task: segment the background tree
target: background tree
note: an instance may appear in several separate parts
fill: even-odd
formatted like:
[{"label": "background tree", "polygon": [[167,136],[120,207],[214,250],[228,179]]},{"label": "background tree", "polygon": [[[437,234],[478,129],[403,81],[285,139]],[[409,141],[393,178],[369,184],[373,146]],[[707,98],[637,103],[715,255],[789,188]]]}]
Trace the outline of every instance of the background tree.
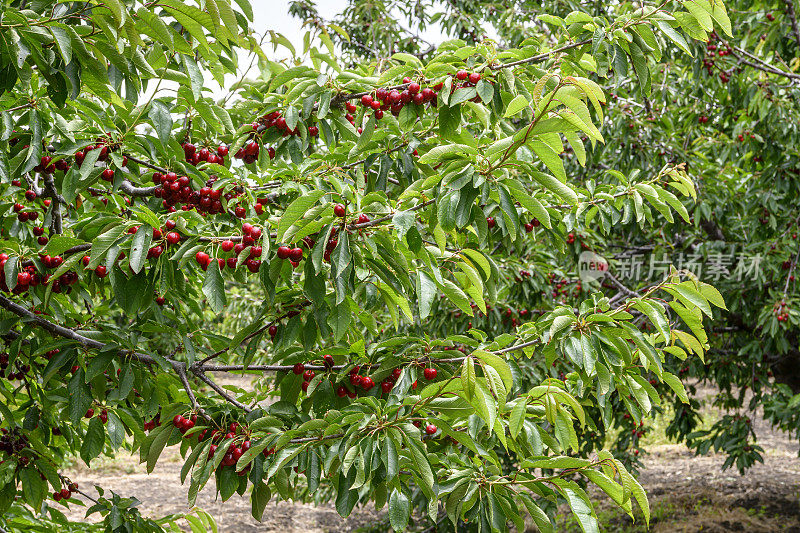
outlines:
[{"label": "background tree", "polygon": [[[314,17],[313,5],[296,5],[315,27],[299,52],[277,33],[270,40],[296,57],[287,64],[273,60],[247,28],[253,14],[247,1],[207,0],[194,5],[173,0],[43,3],[6,0],[0,21],[2,242],[0,297],[3,339],[1,504],[3,528],[68,527],[58,508],[82,489],[58,473],[68,453],[90,462],[101,454],[135,451],[151,471],[166,446],[180,446],[191,504],[212,477],[223,500],[249,490],[257,519],[271,498],[334,502],[342,517],[369,500],[387,509],[391,528],[423,527],[504,530],[528,513],[539,528],[550,531],[557,504],[567,503],[584,530],[598,529],[585,484],[594,483],[632,516],[634,499],[647,521],[647,497],[628,469],[646,417],[665,397],[688,403],[680,368],[704,361],[710,346],[703,322],[726,304],[718,291],[685,269],[673,269],[640,289],[626,287],[599,261],[591,279],[574,279],[578,253],[653,239],[654,228],[689,228],[698,188],[679,157],[659,163],[616,152],[618,104],[608,105],[604,85],[615,83],[631,92],[616,98],[654,110],[656,93],[681,86],[658,85],[664,59],[670,67],[715,28],[729,36],[732,26],[721,2],[619,3],[600,12],[524,9],[530,24],[500,4],[490,14],[505,22],[503,45],[482,38],[471,2],[451,3],[444,14],[432,14],[427,4],[399,5],[412,29],[436,21],[461,39],[432,47],[389,23],[396,12],[381,3],[352,5],[352,33]],[[103,514],[105,529],[137,531],[168,527],[180,518],[142,519],[131,500],[101,494],[89,511]],[[257,379],[252,390],[220,387],[214,379],[220,372],[245,373]],[[234,95],[214,101],[205,86],[207,76],[224,85],[226,74],[236,76]],[[625,435],[611,444],[605,435],[622,427]],[[241,78],[252,59],[259,76]],[[199,512],[192,524],[211,520]]]}]

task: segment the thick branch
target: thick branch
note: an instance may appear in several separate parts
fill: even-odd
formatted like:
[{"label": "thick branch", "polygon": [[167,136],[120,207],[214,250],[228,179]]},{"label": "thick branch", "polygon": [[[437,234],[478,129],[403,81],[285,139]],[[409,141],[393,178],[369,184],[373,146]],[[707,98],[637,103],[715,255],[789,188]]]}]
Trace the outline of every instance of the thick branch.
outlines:
[{"label": "thick branch", "polygon": [[800,30],[798,26],[796,15],[793,4],[793,0],[784,0],[786,8],[786,13],[789,18],[795,40],[800,48]]}]

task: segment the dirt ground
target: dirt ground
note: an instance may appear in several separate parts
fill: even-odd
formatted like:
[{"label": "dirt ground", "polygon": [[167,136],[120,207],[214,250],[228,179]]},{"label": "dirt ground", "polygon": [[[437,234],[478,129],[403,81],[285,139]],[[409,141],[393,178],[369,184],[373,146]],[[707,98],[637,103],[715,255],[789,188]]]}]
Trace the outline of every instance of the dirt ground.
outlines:
[{"label": "dirt ground", "polygon": [[[800,532],[800,462],[797,442],[778,432],[773,432],[762,419],[754,419],[760,445],[765,449],[764,461],[741,476],[735,470],[721,471],[724,456],[715,455],[696,457],[683,445],[666,444],[650,447],[643,459],[645,467],[639,478],[649,495],[652,512],[651,531],[658,533],[703,531],[712,533],[743,532]],[[137,463],[137,457],[127,457],[93,464],[91,471],[81,463],[68,473],[86,489],[96,484],[125,496],[135,496],[142,502],[140,509],[143,514],[154,517],[189,511],[186,496],[189,485],[180,485],[181,458],[175,448],[165,451],[152,474],[147,475],[144,466]],[[284,533],[353,531],[374,521],[378,515],[372,507],[357,510],[346,520],[341,519],[332,507],[321,507],[283,502],[268,505],[263,523],[256,522],[250,515],[249,498],[235,495],[226,504],[214,499],[213,479],[197,499],[197,505],[215,518],[221,532],[279,532]],[[599,503],[598,512],[604,532],[647,532],[640,520],[635,524],[607,503]],[[83,518],[84,509],[73,505],[70,517],[79,520]],[[573,531],[573,524],[566,518],[560,524]]]}]

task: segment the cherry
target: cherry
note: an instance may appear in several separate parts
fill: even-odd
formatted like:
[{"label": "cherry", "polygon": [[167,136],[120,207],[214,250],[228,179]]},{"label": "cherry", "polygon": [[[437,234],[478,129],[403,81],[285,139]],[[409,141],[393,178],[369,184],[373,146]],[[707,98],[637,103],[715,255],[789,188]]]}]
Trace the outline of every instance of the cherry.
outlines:
[{"label": "cherry", "polygon": [[430,368],[424,368],[423,374],[426,380],[433,380],[437,377],[438,373],[437,369],[428,367]]},{"label": "cherry", "polygon": [[68,485],[68,489],[72,492],[77,492],[79,487],[77,483],[71,483]]},{"label": "cherry", "polygon": [[425,430],[426,434],[431,435],[435,434],[438,430],[437,426],[436,426],[432,424],[428,424],[427,426],[426,424]]},{"label": "cherry", "polygon": [[180,429],[182,427],[185,420],[184,416],[179,415],[175,415],[173,419],[173,425],[178,428]]},{"label": "cherry", "polygon": [[106,266],[102,265],[98,265],[95,269],[95,274],[101,279],[106,277],[108,273],[107,270]]},{"label": "cherry", "polygon": [[65,488],[63,490],[62,488],[59,494],[60,494],[61,499],[68,499],[71,497],[71,493],[69,489]]},{"label": "cherry", "polygon": [[290,252],[290,259],[295,262],[298,262],[303,259],[303,250],[300,248],[293,248]]},{"label": "cherry", "polygon": [[361,381],[361,385],[364,389],[368,391],[372,388],[373,388],[375,384],[371,377],[363,377]]},{"label": "cherry", "polygon": [[206,270],[210,263],[211,259],[209,255],[202,251],[197,252],[195,257],[196,261],[201,267],[204,270]]},{"label": "cherry", "polygon": [[89,419],[93,417],[94,415],[94,410],[93,408],[89,408],[86,413],[85,412],[84,418]]},{"label": "cherry", "polygon": [[382,392],[385,394],[389,394],[393,388],[395,384],[390,381],[384,381],[381,385]]},{"label": "cherry", "polygon": [[494,217],[489,216],[491,217],[487,217],[486,220],[489,229],[490,229],[494,228],[496,224],[496,219],[495,221]]},{"label": "cherry", "polygon": [[251,273],[255,273],[259,271],[260,270],[261,262],[260,260],[250,259],[246,261],[246,266]]},{"label": "cherry", "polygon": [[[174,245],[179,243],[180,241],[180,235],[176,232],[170,232],[166,234],[166,240],[170,245]],[[167,227],[169,227],[169,223],[172,221],[167,221]],[[173,228],[174,226],[174,221],[173,223]]]},{"label": "cherry", "polygon": [[469,73],[465,70],[459,70],[456,74],[456,78],[461,81],[463,81],[467,79],[469,75]]},{"label": "cherry", "polygon": [[364,224],[370,222],[370,219],[368,215],[364,214],[360,214],[357,221],[358,224]]},{"label": "cherry", "polygon": [[478,83],[481,79],[481,75],[477,73],[470,73],[468,77],[469,82],[473,84],[473,85]]},{"label": "cherry", "polygon": [[160,296],[155,298],[155,301],[157,305],[162,306],[165,304],[165,298]]},{"label": "cherry", "polygon": [[229,147],[225,145],[219,145],[217,149],[217,155],[219,158],[223,158],[227,156],[229,152]]},{"label": "cherry", "polygon": [[337,204],[334,208],[334,212],[335,216],[340,217],[345,217],[346,215],[346,211],[345,207],[341,204]]},{"label": "cherry", "polygon": [[346,396],[347,396],[348,392],[347,388],[343,385],[340,385],[336,390],[337,397],[338,396],[342,398]]},{"label": "cherry", "polygon": [[24,272],[19,272],[17,276],[17,281],[18,285],[23,286],[28,286],[31,280],[32,276],[27,272],[23,271]]},{"label": "cherry", "polygon": [[305,368],[303,363],[296,363],[293,367],[293,373],[297,375],[302,375],[305,369]]},{"label": "cherry", "polygon": [[418,94],[421,88],[419,84],[415,82],[411,82],[409,85],[407,90],[413,95]]},{"label": "cherry", "polygon": [[282,259],[286,259],[290,257],[292,250],[288,246],[282,245],[284,246],[279,246],[277,250],[277,254],[278,258]]},{"label": "cherry", "polygon": [[106,424],[108,420],[108,411],[105,409],[103,409],[99,415],[99,418],[103,424]]},{"label": "cherry", "polygon": [[529,233],[533,231],[534,227],[532,223],[526,223],[524,226],[526,232]]},{"label": "cherry", "polygon": [[102,171],[101,176],[102,180],[110,182],[113,181],[114,176],[114,172],[113,169],[107,168]]},{"label": "cherry", "polygon": [[412,384],[412,390],[416,390],[418,386],[418,380],[415,380]]},{"label": "cherry", "polygon": [[272,325],[268,328],[268,332],[270,336],[274,338],[277,332],[277,326],[273,325]]},{"label": "cherry", "polygon": [[29,201],[33,201],[37,198],[37,194],[32,190],[26,190],[25,194],[25,198]]},{"label": "cherry", "polygon": [[369,95],[363,95],[361,98],[361,102],[363,106],[367,107],[371,106],[373,102],[373,98]]}]

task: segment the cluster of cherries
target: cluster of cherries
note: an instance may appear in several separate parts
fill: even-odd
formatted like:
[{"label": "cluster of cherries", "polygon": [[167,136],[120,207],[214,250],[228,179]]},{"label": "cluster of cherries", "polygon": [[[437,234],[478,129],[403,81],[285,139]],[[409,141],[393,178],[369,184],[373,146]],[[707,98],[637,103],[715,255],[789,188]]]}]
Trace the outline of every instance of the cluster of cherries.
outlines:
[{"label": "cluster of cherries", "polygon": [[[393,115],[397,116],[405,105],[412,103],[419,105],[429,104],[436,106],[439,91],[443,86],[442,82],[431,88],[422,88],[419,83],[413,81],[407,77],[402,80],[407,86],[404,90],[400,91],[396,89],[378,88],[373,95],[369,94],[362,95],[360,101],[365,108],[373,110],[376,120],[382,119],[385,111],[389,110]],[[346,117],[351,123],[355,120],[352,115],[357,109],[354,103],[346,102],[346,109],[349,113]]]},{"label": "cluster of cherries", "polygon": [[[31,288],[40,285],[50,283],[50,275],[37,272],[34,265],[29,265],[20,269],[17,275],[17,282],[14,288],[10,289],[6,283],[5,276],[0,276],[0,290],[17,294],[22,294]],[[78,281],[78,274],[70,270],[61,275],[58,279],[52,281],[53,285],[52,291],[59,293],[66,288],[68,293],[71,289],[70,286]],[[48,255],[44,255],[39,258],[45,268],[54,269],[59,267],[63,263],[63,259],[60,255],[52,257]],[[7,253],[0,253],[0,272],[4,272],[5,266],[9,257]]]},{"label": "cluster of cherries", "polygon": [[70,499],[73,493],[78,491],[79,487],[77,483],[70,482],[67,486],[59,491],[54,492],[52,495],[53,499],[57,502]]},{"label": "cluster of cherries", "polygon": [[[14,455],[21,451],[29,446],[28,439],[20,430],[20,428],[16,426],[9,431],[5,428],[0,428],[0,452],[4,452],[9,455]],[[19,456],[19,464],[26,466],[29,459],[25,456]]]},{"label": "cluster of cherries", "polygon": [[[241,242],[235,243],[228,238],[220,243],[220,249],[227,253],[232,251],[234,254],[232,257],[216,259],[221,271],[226,266],[232,270],[236,269],[238,262],[238,256],[250,245],[250,253],[245,261],[245,266],[251,273],[255,273],[259,271],[261,266],[261,262],[260,258],[263,251],[262,246],[257,244],[262,235],[262,229],[245,222],[242,226],[242,237]],[[196,261],[205,272],[213,260],[205,251],[198,251],[195,256]]]},{"label": "cluster of cherries", "polygon": [[153,419],[149,421],[145,422],[143,426],[144,430],[148,432],[152,430],[156,427],[161,426],[160,415],[160,413],[157,413]]},{"label": "cluster of cherries", "polygon": [[773,305],[773,313],[776,317],[779,322],[783,322],[787,321],[789,317],[788,312],[790,308],[783,299]]},{"label": "cluster of cherries", "polygon": [[[20,202],[15,202],[12,208],[15,213],[17,213],[17,219],[21,222],[34,221],[38,219],[39,213],[36,211],[25,211],[26,206]],[[24,192],[25,200],[32,202],[37,199],[37,193],[33,190],[29,189]],[[21,180],[17,179],[12,180],[12,185],[18,187],[22,186]],[[43,236],[44,228],[41,228],[41,232],[35,228],[34,232],[36,236]],[[52,200],[48,199],[44,199],[43,201],[45,208],[50,206]],[[44,243],[39,244],[46,244],[46,236]]]},{"label": "cluster of cherries", "polygon": [[[156,187],[154,191],[155,196],[162,199],[162,206],[171,213],[176,211],[175,206],[182,204],[181,209],[185,211],[195,209],[202,214],[216,214],[224,211],[222,199],[229,200],[244,194],[244,189],[237,185],[232,192],[223,194],[223,190],[211,188],[217,180],[217,175],[211,175],[203,187],[198,190],[193,189],[190,178],[185,175],[179,176],[174,172],[161,173],[157,172],[153,174],[152,180]],[[242,218],[246,215],[246,211],[242,206],[240,213],[237,206],[237,216]]]},{"label": "cluster of cherries", "polygon": [[5,377],[10,380],[14,379],[19,380],[23,379],[26,374],[30,371],[30,366],[26,364],[22,364],[16,363],[16,373],[13,369],[9,369],[9,357],[7,353],[0,353],[0,378]]},{"label": "cluster of cherries", "polygon": [[[569,285],[569,281],[565,279],[557,279],[554,273],[550,272],[549,277],[550,282],[554,287],[552,295],[555,299],[560,295],[567,295],[569,290],[568,283]],[[573,296],[578,297],[582,288],[582,284],[580,280],[578,280],[575,285]]]},{"label": "cluster of cherries", "polygon": [[187,141],[182,144],[186,162],[196,166],[201,162],[214,163],[221,165],[225,163],[225,158],[228,154],[228,147],[225,145],[220,145],[213,151],[206,147],[202,147],[198,150],[195,145]]},{"label": "cluster of cherries", "polygon": [[[108,420],[108,411],[104,408],[99,412],[98,417],[103,424],[106,424]],[[89,408],[85,414],[83,418],[89,419],[93,418],[95,414],[95,410],[93,408]]]},{"label": "cluster of cherries", "polygon": [[[710,32],[707,47],[707,57],[703,59],[703,66],[706,70],[709,76],[713,75],[713,71],[715,67],[715,63],[714,59],[716,56],[723,57],[732,54],[732,49],[728,46],[721,43],[719,47],[715,44],[719,38],[715,32]],[[719,74],[719,78],[723,83],[727,83],[729,80],[729,74],[722,69]]]}]

